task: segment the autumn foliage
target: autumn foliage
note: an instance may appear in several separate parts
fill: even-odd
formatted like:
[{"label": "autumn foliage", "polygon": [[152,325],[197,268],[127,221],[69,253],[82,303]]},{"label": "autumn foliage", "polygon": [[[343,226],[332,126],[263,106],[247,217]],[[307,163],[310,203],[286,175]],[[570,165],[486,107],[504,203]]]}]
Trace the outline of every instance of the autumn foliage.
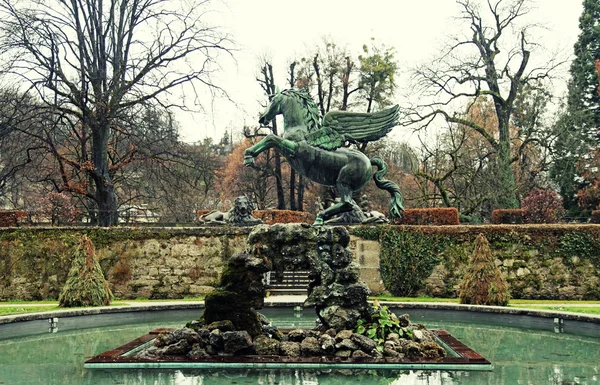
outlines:
[{"label": "autumn foliage", "polygon": [[593,150],[591,158],[580,161],[577,167],[583,179],[583,186],[577,193],[577,200],[579,205],[584,209],[589,210],[600,209],[600,149],[598,149],[594,151]]},{"label": "autumn foliage", "polygon": [[395,224],[416,225],[459,225],[459,219],[458,210],[455,208],[418,208],[416,209],[406,209],[402,218],[396,220]]},{"label": "autumn foliage", "polygon": [[71,202],[71,199],[64,193],[50,192],[47,196],[37,201],[38,208],[35,213],[38,218],[50,220],[53,225],[57,225],[63,223],[69,223],[74,222],[81,216],[81,211],[74,206]]},{"label": "autumn foliage", "polygon": [[525,223],[556,223],[561,215],[563,214],[562,198],[553,190],[534,190],[522,202],[523,216]]},{"label": "autumn foliage", "polygon": [[498,306],[506,306],[509,301],[510,295],[508,286],[502,277],[499,269],[494,262],[494,258],[487,239],[483,234],[479,234],[475,241],[475,245],[471,259],[462,283],[461,283],[459,296],[461,304],[487,305]]}]

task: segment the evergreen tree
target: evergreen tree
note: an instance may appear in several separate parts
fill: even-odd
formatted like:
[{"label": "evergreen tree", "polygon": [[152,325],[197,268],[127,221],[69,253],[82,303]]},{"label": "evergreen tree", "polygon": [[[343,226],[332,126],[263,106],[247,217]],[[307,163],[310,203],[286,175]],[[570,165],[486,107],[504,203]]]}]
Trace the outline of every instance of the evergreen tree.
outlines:
[{"label": "evergreen tree", "polygon": [[569,85],[568,108],[570,112],[582,112],[584,120],[580,122],[582,131],[593,137],[600,139],[600,96],[597,92],[598,84],[598,77],[595,67],[595,61],[600,58],[600,0],[583,0],[583,12],[579,20],[580,34],[578,40],[574,46],[575,57],[571,65],[571,80]]},{"label": "evergreen tree", "polygon": [[598,76],[595,67],[595,60],[600,59],[600,0],[583,0],[583,11],[579,21],[580,33],[578,40],[574,46],[575,57],[570,67],[571,77],[568,89],[567,109],[558,121],[554,128],[557,140],[554,150],[554,163],[551,170],[551,176],[558,185],[565,207],[571,211],[577,209],[575,195],[581,187],[577,181],[582,179],[579,174],[576,166],[581,157],[586,157],[595,141],[600,140],[600,96],[597,92],[598,82]]}]

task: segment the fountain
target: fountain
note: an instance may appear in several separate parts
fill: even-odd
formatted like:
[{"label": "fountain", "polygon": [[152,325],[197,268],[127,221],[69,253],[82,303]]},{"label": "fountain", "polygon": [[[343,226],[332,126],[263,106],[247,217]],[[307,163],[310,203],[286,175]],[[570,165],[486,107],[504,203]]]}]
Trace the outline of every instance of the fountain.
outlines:
[{"label": "fountain", "polygon": [[[352,253],[347,247],[351,238],[345,227],[311,227],[305,224],[257,225],[249,235],[246,250],[231,257],[217,288],[205,298],[205,310],[199,320],[190,322],[182,329],[158,329],[116,349],[101,354],[86,362],[86,368],[130,368],[135,367],[174,368],[238,368],[242,366],[267,368],[302,367],[362,368],[366,369],[399,368],[483,370],[492,369],[489,362],[444,331],[430,331],[420,324],[411,324],[407,314],[397,316],[386,307],[367,303],[369,289],[359,281],[359,268],[353,261]],[[310,271],[310,282],[304,307],[314,307],[317,318],[316,326],[308,329],[280,330],[256,310],[264,306],[265,289],[262,281],[263,273],[274,269],[275,274],[299,269]]]}]

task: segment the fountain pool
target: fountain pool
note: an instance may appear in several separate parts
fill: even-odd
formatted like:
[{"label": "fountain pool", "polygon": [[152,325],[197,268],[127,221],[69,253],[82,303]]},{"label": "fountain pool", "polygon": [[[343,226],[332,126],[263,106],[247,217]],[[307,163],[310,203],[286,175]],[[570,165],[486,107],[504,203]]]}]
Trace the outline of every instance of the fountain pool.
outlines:
[{"label": "fountain pool", "polygon": [[[600,324],[583,324],[568,331],[553,320],[534,317],[441,310],[412,309],[395,311],[410,313],[412,322],[420,322],[431,328],[443,328],[495,364],[492,372],[426,371],[320,371],[286,369],[274,370],[141,370],[89,370],[82,368],[85,359],[134,339],[157,327],[179,327],[199,315],[199,309],[183,310],[136,312],[60,318],[52,325],[48,319],[0,325],[0,384],[235,384],[321,385],[328,384],[530,384],[600,384]],[[278,326],[286,328],[308,328],[313,326],[314,310],[295,311],[291,308],[265,308],[262,312]]]}]

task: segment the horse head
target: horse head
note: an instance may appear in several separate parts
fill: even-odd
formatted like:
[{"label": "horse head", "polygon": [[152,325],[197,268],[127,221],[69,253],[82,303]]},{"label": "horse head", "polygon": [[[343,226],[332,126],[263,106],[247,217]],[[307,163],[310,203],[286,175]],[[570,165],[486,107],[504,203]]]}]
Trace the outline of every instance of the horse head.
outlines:
[{"label": "horse head", "polygon": [[281,106],[284,97],[277,87],[276,93],[269,96],[269,103],[264,112],[260,115],[259,120],[259,124],[264,125],[273,119],[277,115],[282,113]]}]

